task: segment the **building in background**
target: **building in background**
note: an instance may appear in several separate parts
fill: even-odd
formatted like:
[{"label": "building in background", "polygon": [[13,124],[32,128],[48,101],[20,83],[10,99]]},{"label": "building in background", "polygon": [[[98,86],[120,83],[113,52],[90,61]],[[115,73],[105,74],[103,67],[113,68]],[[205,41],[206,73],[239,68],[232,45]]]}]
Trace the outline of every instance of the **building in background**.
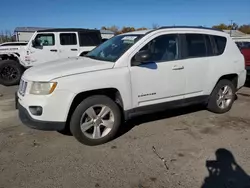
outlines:
[{"label": "building in background", "polygon": [[16,41],[23,42],[28,42],[32,36],[35,31],[40,30],[47,29],[51,29],[49,28],[33,27],[17,27],[16,29],[15,27],[14,34],[14,35],[16,39]]},{"label": "building in background", "polygon": [[229,34],[230,34],[230,35],[233,39],[235,41],[241,41],[250,42],[250,35],[248,34],[246,34],[238,30],[222,30],[225,32]]},{"label": "building in background", "polygon": [[[35,32],[39,30],[53,29],[55,28],[50,28],[34,27],[17,27],[16,29],[15,27],[14,34],[16,41],[23,42],[28,42],[34,33]],[[102,38],[104,39],[108,39],[114,36],[114,32],[107,30],[100,30]]]}]

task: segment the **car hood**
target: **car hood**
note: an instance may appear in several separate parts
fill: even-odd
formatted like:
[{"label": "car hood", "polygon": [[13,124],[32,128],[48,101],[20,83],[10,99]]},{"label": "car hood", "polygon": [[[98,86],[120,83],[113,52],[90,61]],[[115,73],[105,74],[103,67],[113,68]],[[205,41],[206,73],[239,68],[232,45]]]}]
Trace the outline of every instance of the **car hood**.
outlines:
[{"label": "car hood", "polygon": [[50,81],[50,80],[66,76],[88,72],[92,71],[96,71],[113,68],[114,64],[115,63],[103,61],[91,59],[86,57],[70,57],[72,58],[67,58],[54,61],[47,62],[40,65],[37,65],[28,69],[24,72],[23,78],[26,80],[33,81]]}]

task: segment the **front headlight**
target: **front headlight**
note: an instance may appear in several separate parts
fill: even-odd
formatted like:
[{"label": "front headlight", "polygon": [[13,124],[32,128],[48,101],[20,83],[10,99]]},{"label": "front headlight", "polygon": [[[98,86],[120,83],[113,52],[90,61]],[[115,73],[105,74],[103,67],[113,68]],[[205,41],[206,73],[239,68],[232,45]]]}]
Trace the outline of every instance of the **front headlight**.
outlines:
[{"label": "front headlight", "polygon": [[57,85],[57,82],[33,82],[31,86],[30,94],[39,95],[47,95],[52,93],[55,89]]}]

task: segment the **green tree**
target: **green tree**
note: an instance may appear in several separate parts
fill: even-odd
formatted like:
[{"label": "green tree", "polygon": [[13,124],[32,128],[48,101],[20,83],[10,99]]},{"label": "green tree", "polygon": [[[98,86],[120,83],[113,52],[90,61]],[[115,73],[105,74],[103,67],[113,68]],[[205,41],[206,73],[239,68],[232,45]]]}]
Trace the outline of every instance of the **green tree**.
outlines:
[{"label": "green tree", "polygon": [[14,41],[14,37],[13,37],[11,32],[8,30],[4,30],[6,31],[1,31],[0,34],[0,43],[9,42],[10,42]]},{"label": "green tree", "polygon": [[123,27],[120,32],[121,33],[125,33],[135,31],[135,28],[133,27]]},{"label": "green tree", "polygon": [[143,27],[135,29],[138,31],[143,30],[147,30],[149,28]]},{"label": "green tree", "polygon": [[213,28],[224,30],[226,30],[230,29],[229,26],[223,23],[221,23],[221,24],[213,26]]}]

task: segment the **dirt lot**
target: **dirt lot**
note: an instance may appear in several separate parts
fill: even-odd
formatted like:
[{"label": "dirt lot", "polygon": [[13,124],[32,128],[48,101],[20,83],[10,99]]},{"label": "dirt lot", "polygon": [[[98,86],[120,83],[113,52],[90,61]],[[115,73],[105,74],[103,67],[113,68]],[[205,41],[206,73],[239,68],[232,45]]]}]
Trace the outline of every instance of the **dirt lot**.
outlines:
[{"label": "dirt lot", "polygon": [[[192,107],[139,117],[125,124],[121,136],[107,144],[95,147],[88,147],[80,144],[71,136],[66,136],[56,132],[46,132],[30,129],[20,123],[17,116],[17,112],[14,108],[14,95],[15,87],[7,88],[0,86],[0,93],[4,94],[0,98],[0,188],[17,188],[24,187],[29,188],[60,187],[71,188],[83,187],[90,188],[94,187],[113,188],[123,187],[134,188],[164,187],[171,188],[197,188],[218,187],[219,183],[224,182],[222,187],[230,187],[229,184],[236,184],[238,188],[250,172],[250,137],[250,88],[244,88],[239,91],[238,98],[230,112],[222,115],[214,114],[196,107]],[[216,170],[214,174],[209,174],[206,162],[215,159],[219,161],[207,163]],[[214,153],[218,150],[217,159]],[[159,156],[155,153],[153,147]],[[235,160],[230,156],[232,154]]]}]

